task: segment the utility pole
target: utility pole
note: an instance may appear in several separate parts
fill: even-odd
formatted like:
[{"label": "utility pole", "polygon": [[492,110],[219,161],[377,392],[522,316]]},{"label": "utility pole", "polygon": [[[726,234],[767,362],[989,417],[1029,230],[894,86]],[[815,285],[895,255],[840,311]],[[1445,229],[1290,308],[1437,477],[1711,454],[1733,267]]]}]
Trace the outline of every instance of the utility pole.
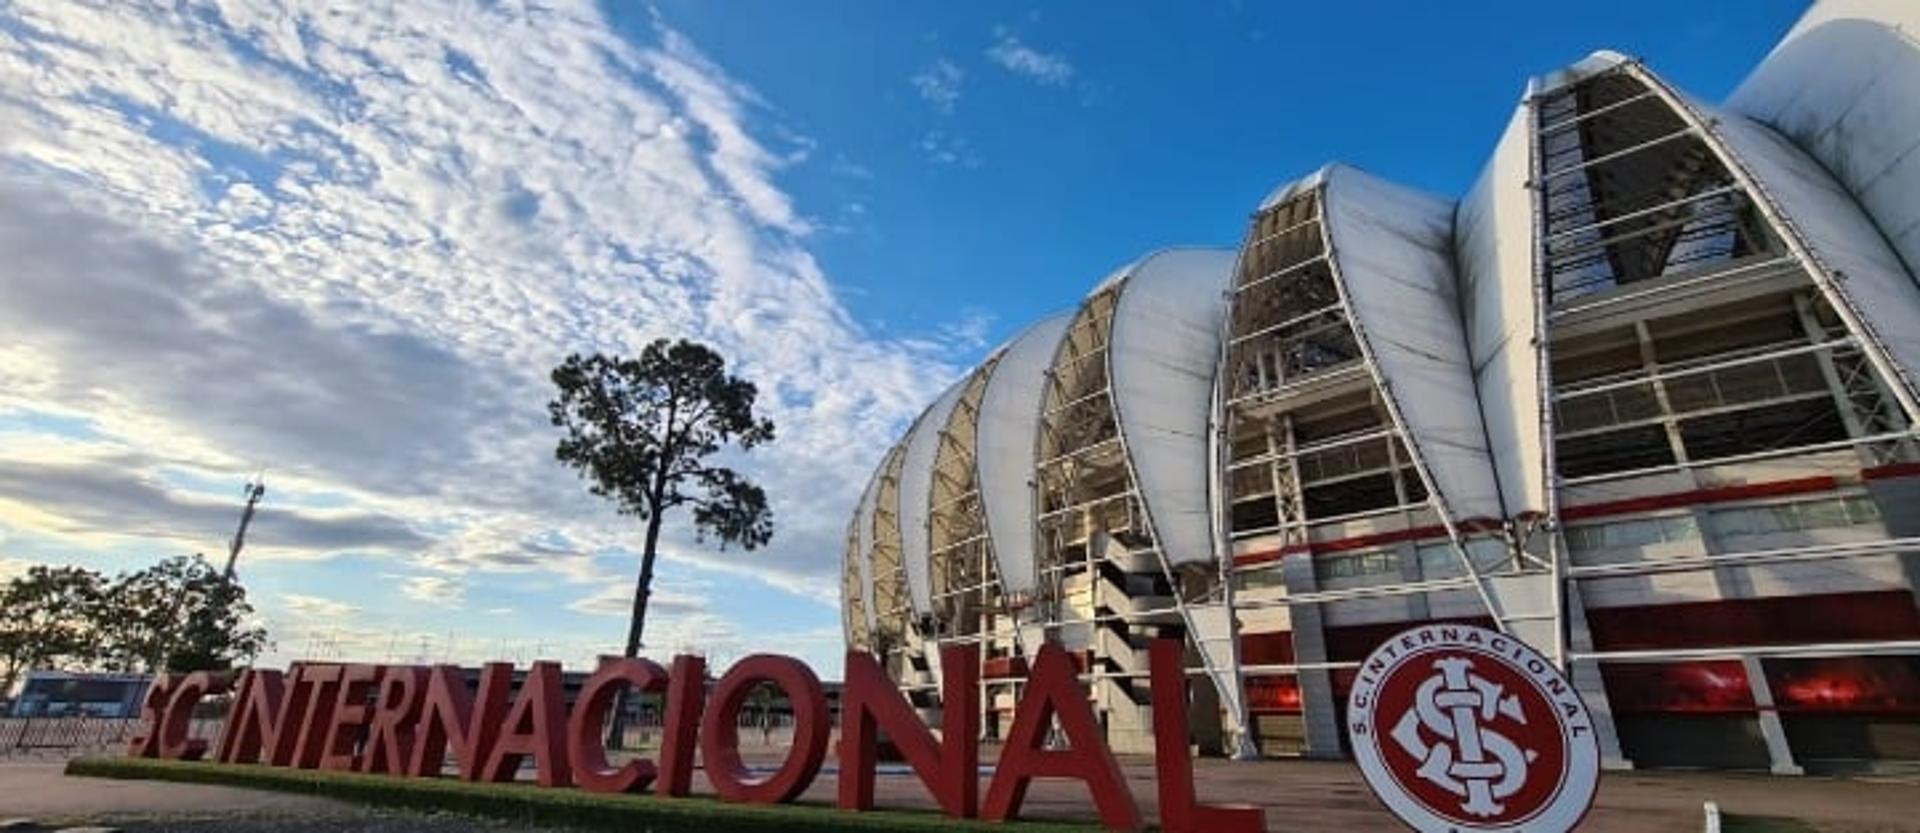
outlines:
[{"label": "utility pole", "polygon": [[263,478],[257,478],[243,487],[243,493],[246,497],[246,503],[236,532],[230,542],[230,549],[224,572],[225,579],[230,582],[234,579],[236,562],[243,546],[246,532],[255,513],[258,502],[262,499],[266,491]]}]

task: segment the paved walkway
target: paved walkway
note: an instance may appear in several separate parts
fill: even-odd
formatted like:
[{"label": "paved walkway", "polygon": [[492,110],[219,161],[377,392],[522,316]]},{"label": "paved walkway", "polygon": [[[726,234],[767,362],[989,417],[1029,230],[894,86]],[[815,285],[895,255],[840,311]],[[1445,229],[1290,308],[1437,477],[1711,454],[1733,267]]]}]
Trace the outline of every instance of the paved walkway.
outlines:
[{"label": "paved walkway", "polygon": [[[1859,780],[1713,773],[1628,772],[1604,774],[1596,804],[1580,830],[1596,833],[1696,833],[1703,827],[1703,802],[1713,800],[1730,814],[1796,818],[1816,823],[1822,831],[1920,831],[1920,777]],[[1236,763],[1215,759],[1197,760],[1195,773],[1201,800],[1213,803],[1249,803],[1266,808],[1270,831],[1351,833],[1402,829],[1375,799],[1352,763],[1282,760]],[[1085,788],[1074,782],[1039,782],[1030,790],[1025,808],[1028,816],[1054,818],[1088,818],[1092,812]],[[885,807],[936,807],[911,776],[879,779],[876,802]],[[1126,757],[1122,767],[1149,823],[1158,816],[1152,760]],[[829,802],[835,797],[833,779],[823,775],[802,800]]]},{"label": "paved walkway", "polygon": [[[1920,831],[1920,777],[1870,779],[1784,778],[1749,774],[1665,773],[1608,773],[1603,779],[1598,801],[1582,830],[1598,833],[1692,833],[1701,829],[1702,802],[1714,799],[1728,814],[1801,818],[1826,831]],[[0,763],[0,818],[23,816],[51,819],[240,815],[313,821],[365,819],[366,811],[338,801],[212,786],[65,778],[56,763]],[[1195,768],[1203,801],[1253,803],[1267,808],[1271,830],[1351,832],[1399,829],[1369,793],[1352,765],[1340,762],[1272,761],[1238,764],[1217,760],[1200,760]],[[1029,792],[1028,816],[1085,819],[1092,813],[1084,788],[1073,782],[1041,782]],[[911,775],[880,778],[878,802],[887,808],[930,808],[934,806]],[[1156,814],[1151,760],[1129,758],[1122,763],[1147,819]],[[802,799],[812,803],[831,803],[835,794],[834,776],[824,774]],[[529,829],[460,825],[444,821],[382,828],[397,830]],[[696,790],[707,786],[696,777]]]}]

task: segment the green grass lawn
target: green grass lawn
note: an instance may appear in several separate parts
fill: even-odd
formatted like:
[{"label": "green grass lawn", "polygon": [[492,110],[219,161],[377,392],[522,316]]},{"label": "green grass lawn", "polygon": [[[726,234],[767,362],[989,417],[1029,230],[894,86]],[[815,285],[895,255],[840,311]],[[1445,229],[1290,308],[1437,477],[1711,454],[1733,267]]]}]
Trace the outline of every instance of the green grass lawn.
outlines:
[{"label": "green grass lawn", "polygon": [[1002,833],[1078,833],[1099,830],[1096,825],[1043,822],[996,824],[957,821],[932,812],[879,811],[847,814],[829,806],[804,804],[773,806],[729,804],[706,796],[675,799],[646,795],[589,793],[571,789],[542,789],[529,784],[474,783],[450,779],[415,779],[351,773],[115,757],[80,758],[68,763],[66,774],[74,776],[222,785],[314,795],[380,807],[451,813],[586,830],[661,831],[697,830],[703,833],[803,833],[814,831],[899,831],[906,833],[945,831],[998,831]]}]

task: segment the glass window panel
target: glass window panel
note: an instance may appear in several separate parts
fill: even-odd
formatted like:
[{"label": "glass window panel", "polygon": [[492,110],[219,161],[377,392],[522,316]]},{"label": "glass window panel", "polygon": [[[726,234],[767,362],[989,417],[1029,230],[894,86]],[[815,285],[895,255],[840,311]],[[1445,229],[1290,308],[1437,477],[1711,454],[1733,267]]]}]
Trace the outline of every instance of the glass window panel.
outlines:
[{"label": "glass window panel", "polygon": [[1766,531],[1763,527],[1764,519],[1761,513],[1751,509],[1729,509],[1712,512],[1713,523],[1723,534],[1736,535],[1757,534]]},{"label": "glass window panel", "polygon": [[1692,515],[1679,515],[1660,519],[1663,539],[1670,542],[1692,539],[1700,536],[1696,520]]},{"label": "glass window panel", "polygon": [[1477,568],[1484,570],[1502,569],[1508,566],[1511,558],[1511,553],[1506,543],[1502,540],[1487,538],[1481,538],[1468,541],[1466,547]]},{"label": "glass window panel", "polygon": [[1846,510],[1853,523],[1859,524],[1876,523],[1882,519],[1878,504],[1870,496],[1852,496],[1845,499]]},{"label": "glass window panel", "polygon": [[1565,532],[1568,548],[1575,553],[1589,552],[1599,548],[1599,540],[1592,527],[1569,527]]},{"label": "glass window panel", "polygon": [[1464,575],[1465,571],[1450,544],[1421,546],[1417,551],[1423,576],[1428,579],[1439,579]]},{"label": "glass window panel", "polygon": [[1850,525],[1845,505],[1838,499],[1814,501],[1799,504],[1802,528],[1808,529],[1842,527]]},{"label": "glass window panel", "polygon": [[1661,536],[1659,523],[1640,520],[1635,520],[1605,525],[1605,544],[1610,548],[1637,547],[1660,542]]}]

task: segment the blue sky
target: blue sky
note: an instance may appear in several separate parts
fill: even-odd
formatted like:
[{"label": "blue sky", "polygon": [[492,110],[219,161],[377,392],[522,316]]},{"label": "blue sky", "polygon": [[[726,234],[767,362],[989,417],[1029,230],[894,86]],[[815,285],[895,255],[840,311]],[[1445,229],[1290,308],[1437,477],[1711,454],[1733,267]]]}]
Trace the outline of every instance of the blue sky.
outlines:
[{"label": "blue sky", "polygon": [[780,533],[765,553],[722,552],[670,531],[648,642],[654,651],[793,651],[837,672],[836,564],[847,514],[875,458],[937,390],[1028,321],[1069,306],[1107,271],[1159,245],[1236,242],[1248,212],[1269,189],[1336,159],[1444,195],[1459,195],[1476,174],[1528,78],[1607,47],[1640,56],[1678,85],[1708,100],[1723,97],[1801,12],[1800,0],[1587,3],[1101,4],[927,3],[402,3],[378,13],[344,13],[262,0],[184,4],[177,12],[77,0],[21,0],[0,5],[0,383],[0,571],[51,561],[119,570],[174,552],[219,552],[236,516],[241,482],[264,470],[271,488],[242,573],[278,643],[273,662],[308,654],[378,659],[587,658],[620,644],[638,533],[551,461],[544,371],[570,350],[634,351],[654,336],[688,336],[716,344],[759,384],[782,438],[742,464],[773,493]]}]

